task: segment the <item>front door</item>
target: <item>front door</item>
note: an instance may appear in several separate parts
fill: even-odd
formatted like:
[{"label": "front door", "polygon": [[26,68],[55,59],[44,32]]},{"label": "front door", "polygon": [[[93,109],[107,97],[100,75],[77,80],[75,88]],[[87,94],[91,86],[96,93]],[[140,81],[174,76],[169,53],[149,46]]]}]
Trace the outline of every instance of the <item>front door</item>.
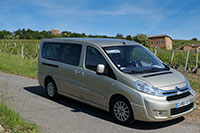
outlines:
[{"label": "front door", "polygon": [[106,105],[106,103],[108,92],[108,82],[110,79],[111,78],[105,75],[97,75],[96,72],[96,68],[98,64],[104,64],[106,67],[106,72],[108,69],[108,65],[106,61],[99,51],[95,48],[90,46],[88,46],[86,51],[85,64],[85,69],[83,69],[82,80],[81,97],[85,100],[104,106]]}]

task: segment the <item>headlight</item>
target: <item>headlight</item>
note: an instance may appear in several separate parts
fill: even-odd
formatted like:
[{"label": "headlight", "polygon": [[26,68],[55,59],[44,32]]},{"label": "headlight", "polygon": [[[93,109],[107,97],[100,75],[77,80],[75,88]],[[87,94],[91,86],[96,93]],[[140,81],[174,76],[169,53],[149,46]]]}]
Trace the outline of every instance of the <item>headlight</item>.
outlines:
[{"label": "headlight", "polygon": [[189,82],[186,77],[184,77],[186,82],[186,86],[187,86],[194,96],[196,96],[196,93],[194,89],[192,89],[189,83]]},{"label": "headlight", "polygon": [[184,77],[186,82],[186,86],[190,89],[191,89],[191,87],[189,83],[189,82],[186,77]]},{"label": "headlight", "polygon": [[139,91],[149,94],[157,96],[163,96],[163,90],[161,90],[152,86],[145,83],[141,81],[136,81],[136,86]]}]

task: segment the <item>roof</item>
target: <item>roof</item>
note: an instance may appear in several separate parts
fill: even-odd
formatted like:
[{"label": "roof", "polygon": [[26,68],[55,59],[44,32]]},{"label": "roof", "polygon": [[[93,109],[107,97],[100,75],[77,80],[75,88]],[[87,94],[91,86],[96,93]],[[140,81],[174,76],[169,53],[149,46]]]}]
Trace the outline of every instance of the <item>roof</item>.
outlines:
[{"label": "roof", "polygon": [[60,41],[67,42],[69,41],[79,43],[83,42],[88,43],[102,47],[111,46],[115,46],[124,45],[125,42],[125,45],[140,45],[140,44],[135,42],[121,39],[117,39],[103,38],[52,38],[50,39],[43,39],[43,41]]},{"label": "roof", "polygon": [[166,35],[155,35],[147,37],[150,39],[159,38],[169,37],[172,41],[172,38],[170,36]]}]

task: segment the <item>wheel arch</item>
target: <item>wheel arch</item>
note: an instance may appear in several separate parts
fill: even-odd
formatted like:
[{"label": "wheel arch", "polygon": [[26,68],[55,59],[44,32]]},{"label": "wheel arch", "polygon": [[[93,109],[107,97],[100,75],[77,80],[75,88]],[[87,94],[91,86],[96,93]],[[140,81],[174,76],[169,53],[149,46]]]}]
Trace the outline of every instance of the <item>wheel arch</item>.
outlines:
[{"label": "wheel arch", "polygon": [[[134,121],[135,120],[134,116],[134,112],[129,99],[125,96],[121,94],[117,93],[117,94],[112,95],[109,101],[109,110],[113,117],[116,121],[116,122],[121,124],[124,125],[131,125]],[[130,108],[130,114],[127,120],[125,121],[119,121],[119,120],[114,113],[113,108],[114,110],[114,104],[112,104],[113,100],[114,102],[116,98],[120,98],[117,100],[121,99],[125,99],[122,101],[126,101],[127,103]]]},{"label": "wheel arch", "polygon": [[48,75],[49,76],[46,76],[44,80],[44,85],[46,89],[47,85],[47,81],[52,80],[55,84],[57,88],[57,85],[55,81],[52,76]]},{"label": "wheel arch", "polygon": [[[109,102],[109,112],[111,109],[111,105],[114,100],[118,97],[121,97],[127,100],[129,103],[131,105],[130,102],[130,100],[125,96],[121,94],[117,93],[115,94],[114,94],[110,97]],[[132,111],[133,111],[132,107],[131,107]]]}]

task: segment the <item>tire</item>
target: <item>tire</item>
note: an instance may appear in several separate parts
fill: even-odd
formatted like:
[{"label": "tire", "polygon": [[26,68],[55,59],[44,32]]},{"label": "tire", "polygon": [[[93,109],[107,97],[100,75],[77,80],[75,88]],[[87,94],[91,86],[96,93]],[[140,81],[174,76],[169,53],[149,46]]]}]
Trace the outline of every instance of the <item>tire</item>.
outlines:
[{"label": "tire", "polygon": [[129,102],[126,98],[122,97],[118,97],[116,98],[111,102],[111,106],[110,111],[113,117],[117,123],[124,125],[129,125],[133,124],[134,120],[133,112]]},{"label": "tire", "polygon": [[53,100],[55,100],[57,98],[58,94],[56,85],[53,79],[49,79],[48,81],[47,79],[46,86],[46,92],[49,98]]}]

